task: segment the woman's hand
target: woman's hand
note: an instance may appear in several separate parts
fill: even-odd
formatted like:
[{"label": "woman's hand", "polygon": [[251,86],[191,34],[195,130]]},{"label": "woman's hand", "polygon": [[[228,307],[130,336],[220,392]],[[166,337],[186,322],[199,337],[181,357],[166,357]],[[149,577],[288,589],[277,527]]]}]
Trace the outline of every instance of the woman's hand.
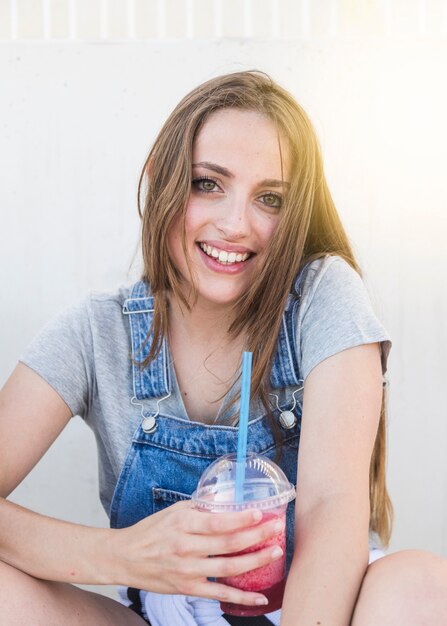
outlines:
[{"label": "woman's hand", "polygon": [[271,546],[251,553],[235,556],[229,556],[276,535],[283,530],[283,522],[277,519],[260,524],[261,513],[255,510],[233,513],[218,513],[204,512],[194,509],[191,501],[177,503],[127,528],[112,531],[112,546],[115,570],[118,578],[115,583],[160,593],[199,596],[243,605],[268,604],[263,594],[243,591],[206,579],[233,576],[264,566],[282,555],[280,549]]}]

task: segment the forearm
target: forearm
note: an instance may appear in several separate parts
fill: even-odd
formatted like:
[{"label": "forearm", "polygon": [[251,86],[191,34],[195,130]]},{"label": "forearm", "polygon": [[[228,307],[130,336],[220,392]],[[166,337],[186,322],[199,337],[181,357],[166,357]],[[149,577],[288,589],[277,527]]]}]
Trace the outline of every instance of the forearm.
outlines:
[{"label": "forearm", "polygon": [[42,515],[0,498],[0,560],[5,562],[37,578],[65,582],[88,584],[109,584],[113,582],[108,572],[109,566],[108,535],[113,531],[70,523]]},{"label": "forearm", "polygon": [[361,583],[368,564],[368,549],[367,538],[369,509],[365,506],[360,506],[347,497],[341,500],[325,502],[307,514],[296,527],[295,554],[288,577],[284,599],[281,626],[314,626],[319,623],[323,626],[348,626]]}]

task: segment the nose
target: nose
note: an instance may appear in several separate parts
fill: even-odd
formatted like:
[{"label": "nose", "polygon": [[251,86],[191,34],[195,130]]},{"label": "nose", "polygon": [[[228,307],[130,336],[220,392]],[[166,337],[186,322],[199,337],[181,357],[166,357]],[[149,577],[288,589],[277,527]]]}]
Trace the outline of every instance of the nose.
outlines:
[{"label": "nose", "polygon": [[228,201],[220,208],[222,209],[216,225],[223,238],[236,241],[248,236],[250,229],[249,204],[246,199],[239,197]]}]

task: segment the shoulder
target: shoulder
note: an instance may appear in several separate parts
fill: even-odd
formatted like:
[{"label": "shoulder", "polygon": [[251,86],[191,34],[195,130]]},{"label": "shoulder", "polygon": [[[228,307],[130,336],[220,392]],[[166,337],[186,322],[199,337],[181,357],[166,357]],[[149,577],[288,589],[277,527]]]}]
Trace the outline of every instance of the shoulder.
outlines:
[{"label": "shoulder", "polygon": [[123,318],[123,309],[126,302],[131,296],[133,285],[123,285],[111,290],[104,291],[94,290],[89,291],[85,297],[78,303],[67,309],[74,316],[84,316],[92,326],[100,325],[104,327],[110,324],[121,323]]},{"label": "shoulder", "polygon": [[339,256],[328,256],[312,261],[304,270],[301,282],[301,292],[299,316],[301,320],[311,316],[329,316],[337,318],[339,316],[368,317],[372,312],[371,303],[367,289],[361,276],[349,263]]},{"label": "shoulder", "polygon": [[112,331],[114,327],[120,327],[122,323],[122,308],[131,291],[131,286],[123,286],[111,291],[91,291],[81,299],[76,302],[66,306],[50,318],[33,340],[26,352],[34,348],[39,349],[52,343],[63,344],[67,349],[70,345],[73,349],[76,345],[91,346],[94,342],[94,338],[98,333],[106,335]]},{"label": "shoulder", "polygon": [[306,269],[302,279],[300,304],[297,319],[297,337],[298,349],[301,356],[301,373],[304,380],[315,365],[338,352],[358,345],[377,342],[381,343],[382,368],[385,373],[387,358],[391,345],[390,337],[373,311],[367,289],[359,273],[339,256],[327,256],[311,263]]},{"label": "shoulder", "polygon": [[330,296],[332,293],[340,295],[352,292],[366,292],[362,279],[358,272],[346,261],[342,257],[334,255],[328,255],[311,262],[304,270],[304,274],[301,286],[301,298],[303,306],[310,303],[316,293]]},{"label": "shoulder", "polygon": [[134,285],[130,284],[131,285],[122,285],[113,290],[103,291],[92,290],[88,292],[85,301],[88,307],[99,308],[123,309],[124,304],[128,298],[130,298]]},{"label": "shoulder", "polygon": [[120,369],[128,366],[128,358],[130,347],[130,334],[128,321],[122,313],[123,305],[131,290],[130,286],[124,286],[112,291],[92,291],[79,301],[61,310],[44,326],[22,353],[19,360],[35,371],[55,389],[70,408],[73,414],[87,415],[95,388],[95,383],[100,377],[108,383],[118,380]]}]

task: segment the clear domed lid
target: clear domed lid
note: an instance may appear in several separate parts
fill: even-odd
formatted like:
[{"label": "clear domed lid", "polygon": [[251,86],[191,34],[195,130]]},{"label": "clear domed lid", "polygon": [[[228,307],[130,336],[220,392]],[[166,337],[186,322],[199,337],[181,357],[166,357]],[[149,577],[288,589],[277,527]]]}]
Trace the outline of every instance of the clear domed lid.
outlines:
[{"label": "clear domed lid", "polygon": [[201,509],[220,512],[243,510],[249,508],[265,510],[287,505],[295,496],[295,488],[288,480],[281,468],[265,456],[256,454],[247,454],[245,466],[245,479],[243,485],[243,496],[242,501],[236,501],[235,489],[237,461],[236,454],[221,456],[207,468],[200,478],[196,491],[192,495],[192,499],[196,507]]}]

